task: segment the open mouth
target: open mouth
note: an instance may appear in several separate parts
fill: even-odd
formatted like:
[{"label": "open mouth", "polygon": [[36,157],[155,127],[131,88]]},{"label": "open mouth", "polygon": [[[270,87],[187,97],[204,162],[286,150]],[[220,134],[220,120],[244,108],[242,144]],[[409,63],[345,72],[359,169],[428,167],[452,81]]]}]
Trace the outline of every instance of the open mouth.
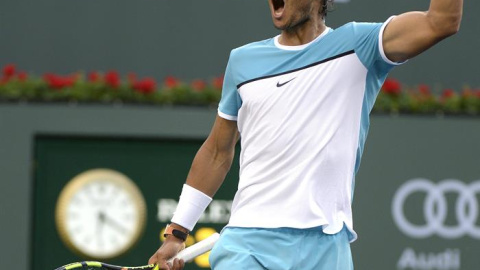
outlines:
[{"label": "open mouth", "polygon": [[274,10],[277,10],[284,7],[284,0],[272,0],[272,5],[273,3]]},{"label": "open mouth", "polygon": [[277,16],[281,16],[283,12],[285,4],[284,0],[271,0],[273,6],[274,14]]}]

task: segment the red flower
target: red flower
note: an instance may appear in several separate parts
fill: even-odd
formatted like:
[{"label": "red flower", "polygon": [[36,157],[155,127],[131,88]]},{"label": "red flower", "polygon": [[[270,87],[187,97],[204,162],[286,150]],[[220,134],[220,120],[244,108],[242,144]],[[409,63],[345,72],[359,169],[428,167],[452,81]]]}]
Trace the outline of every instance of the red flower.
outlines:
[{"label": "red flower", "polygon": [[454,97],[455,95],[455,91],[452,89],[445,89],[442,94],[442,98],[444,99],[448,99]]},{"label": "red flower", "polygon": [[72,75],[63,77],[55,74],[48,73],[43,76],[44,80],[48,83],[49,87],[50,87],[54,89],[58,89],[58,90],[63,88],[72,86],[75,83],[76,79],[76,75]]},{"label": "red flower", "polygon": [[100,76],[98,72],[94,71],[93,71],[88,74],[88,81],[94,83],[94,82],[98,82],[100,78]]},{"label": "red flower", "polygon": [[49,73],[48,73],[43,76],[44,82],[45,80],[48,84],[50,88],[55,88],[53,89],[61,88],[58,78],[56,75]]},{"label": "red flower", "polygon": [[17,75],[18,80],[22,82],[26,81],[28,77],[28,76],[26,72],[22,71],[23,72],[19,72]]},{"label": "red flower", "polygon": [[180,83],[178,79],[172,76],[167,76],[165,79],[164,83],[167,88],[173,88],[177,87]]},{"label": "red flower", "polygon": [[421,95],[428,96],[432,95],[431,94],[430,87],[428,85],[422,84],[418,86],[418,89]]},{"label": "red flower", "polygon": [[207,85],[205,81],[204,80],[196,79],[197,80],[193,80],[191,84],[192,89],[197,92],[201,92],[205,89]]},{"label": "red flower", "polygon": [[64,86],[67,87],[73,86],[73,85],[76,81],[78,77],[77,75],[73,75],[65,77],[63,79]]},{"label": "red flower", "polygon": [[105,82],[110,86],[114,88],[118,88],[120,85],[120,77],[118,73],[119,72],[114,71],[110,71],[105,74]]},{"label": "red flower", "polygon": [[152,78],[145,78],[145,79],[138,81],[134,82],[133,84],[133,88],[139,92],[145,94],[149,94],[155,92],[156,87],[156,83],[154,79]]},{"label": "red flower", "polygon": [[400,82],[394,79],[389,78],[388,80],[387,78],[382,87],[382,89],[385,93],[393,95],[397,95],[401,93],[401,86]]},{"label": "red flower", "polygon": [[224,76],[220,76],[218,77],[217,77],[212,80],[212,84],[214,88],[218,89],[222,89],[223,88]]},{"label": "red flower", "polygon": [[476,89],[478,90],[475,90],[475,94],[479,99],[480,97],[480,89]]},{"label": "red flower", "polygon": [[3,75],[7,80],[14,76],[16,71],[16,68],[14,64],[7,64],[3,69]]}]

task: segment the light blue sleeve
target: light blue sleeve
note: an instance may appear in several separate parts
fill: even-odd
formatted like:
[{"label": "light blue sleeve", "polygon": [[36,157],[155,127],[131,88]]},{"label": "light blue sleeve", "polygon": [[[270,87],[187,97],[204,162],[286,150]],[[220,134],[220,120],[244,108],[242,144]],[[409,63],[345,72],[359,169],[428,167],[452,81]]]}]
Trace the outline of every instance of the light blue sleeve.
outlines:
[{"label": "light blue sleeve", "polygon": [[362,62],[370,71],[374,71],[378,74],[387,74],[393,67],[403,63],[397,63],[392,61],[387,58],[383,50],[382,40],[383,36],[383,32],[386,26],[393,17],[390,17],[385,23],[354,23],[353,29],[355,37],[355,51]]},{"label": "light blue sleeve", "polygon": [[230,120],[237,120],[238,112],[242,104],[241,98],[237,90],[237,84],[235,81],[236,76],[234,58],[234,51],[232,51],[230,55],[225,74],[222,92],[222,96],[219,105],[218,112],[219,116],[225,119]]}]

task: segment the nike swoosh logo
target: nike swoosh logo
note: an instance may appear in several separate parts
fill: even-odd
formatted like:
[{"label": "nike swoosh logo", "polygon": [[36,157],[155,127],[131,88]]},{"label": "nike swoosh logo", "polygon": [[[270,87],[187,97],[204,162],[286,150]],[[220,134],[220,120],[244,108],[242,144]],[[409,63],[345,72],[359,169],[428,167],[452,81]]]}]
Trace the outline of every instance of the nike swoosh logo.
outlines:
[{"label": "nike swoosh logo", "polygon": [[287,81],[282,83],[279,82],[278,81],[276,86],[279,87],[281,87],[285,85],[295,79],[296,77],[293,78]]}]

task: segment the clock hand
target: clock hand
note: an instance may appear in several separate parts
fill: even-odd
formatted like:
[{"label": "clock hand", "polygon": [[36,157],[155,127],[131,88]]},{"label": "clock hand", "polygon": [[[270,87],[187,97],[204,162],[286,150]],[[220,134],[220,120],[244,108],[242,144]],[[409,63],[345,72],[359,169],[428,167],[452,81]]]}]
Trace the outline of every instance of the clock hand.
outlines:
[{"label": "clock hand", "polygon": [[103,242],[102,233],[105,223],[105,214],[102,212],[98,212],[97,231],[96,229],[97,236],[97,238],[96,236],[98,246],[101,248],[103,247]]},{"label": "clock hand", "polygon": [[104,216],[105,220],[105,223],[110,225],[110,226],[114,228],[119,232],[123,234],[129,233],[128,232],[128,230],[118,222],[111,218],[106,215]]},{"label": "clock hand", "polygon": [[105,223],[105,214],[101,211],[99,211],[98,214],[98,219],[101,223]]}]

